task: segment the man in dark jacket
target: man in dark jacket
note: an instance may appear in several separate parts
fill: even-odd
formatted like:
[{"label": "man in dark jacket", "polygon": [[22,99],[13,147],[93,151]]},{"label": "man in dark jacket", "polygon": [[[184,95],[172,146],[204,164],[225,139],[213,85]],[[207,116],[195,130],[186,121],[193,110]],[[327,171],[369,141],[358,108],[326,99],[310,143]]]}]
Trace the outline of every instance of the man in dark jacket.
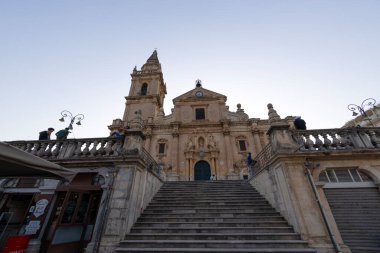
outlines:
[{"label": "man in dark jacket", "polygon": [[63,129],[57,132],[56,135],[57,138],[55,139],[60,140],[66,140],[68,135],[70,132],[69,133],[69,128],[64,128],[66,129]]},{"label": "man in dark jacket", "polygon": [[306,122],[298,116],[298,117],[295,118],[294,123],[296,129],[299,130],[306,130]]},{"label": "man in dark jacket", "polygon": [[43,131],[39,133],[39,140],[50,140],[50,136],[51,134],[54,130],[54,128],[48,128],[48,130],[47,131]]}]

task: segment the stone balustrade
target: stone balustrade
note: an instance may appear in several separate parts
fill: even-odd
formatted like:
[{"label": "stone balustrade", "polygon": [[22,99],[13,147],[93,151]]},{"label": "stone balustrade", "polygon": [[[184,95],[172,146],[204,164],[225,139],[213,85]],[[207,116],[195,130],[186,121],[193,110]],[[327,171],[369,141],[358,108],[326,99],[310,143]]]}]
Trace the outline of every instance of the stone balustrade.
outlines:
[{"label": "stone balustrade", "polygon": [[33,141],[19,141],[7,142],[7,143],[20,149],[26,152],[48,160],[80,160],[97,159],[101,158],[106,159],[119,158],[117,157],[139,156],[145,163],[149,171],[162,179],[162,169],[146,150],[142,148],[140,153],[138,149],[126,150],[123,147],[123,140],[117,138],[109,137],[107,138],[95,138],[77,139],[57,140],[41,141],[37,140]]},{"label": "stone balustrade", "polygon": [[102,157],[116,157],[122,154],[122,146],[123,144],[121,139],[113,138],[87,138],[85,139],[74,139],[60,140],[38,141],[19,141],[7,142],[7,143],[20,149],[26,152],[48,160],[61,159],[79,159],[95,157],[97,158]]},{"label": "stone balustrade", "polygon": [[305,152],[306,151],[321,151],[344,150],[363,149],[367,149],[380,148],[380,128],[368,128],[354,127],[356,128],[332,129],[310,130],[296,130],[292,132],[293,139],[299,144],[299,148],[297,151]]},{"label": "stone balustrade", "polygon": [[[380,128],[366,128],[357,127],[353,128],[328,129],[308,130],[296,130],[285,132],[290,135],[294,143],[294,149],[288,151],[288,153],[313,152],[328,152],[345,151],[372,149],[380,149]],[[261,172],[270,162],[273,157],[278,153],[283,153],[278,147],[284,144],[277,142],[277,150],[274,148],[273,143],[270,143],[262,149],[260,153],[253,159],[257,162],[252,169],[253,176]],[[271,134],[277,134],[279,133],[273,132]]]}]

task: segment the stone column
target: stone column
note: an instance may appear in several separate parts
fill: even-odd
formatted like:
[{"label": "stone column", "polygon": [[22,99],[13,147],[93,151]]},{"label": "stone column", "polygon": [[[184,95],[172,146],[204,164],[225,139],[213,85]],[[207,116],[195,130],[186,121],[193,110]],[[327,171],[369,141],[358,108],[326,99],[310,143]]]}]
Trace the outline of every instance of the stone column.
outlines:
[{"label": "stone column", "polygon": [[217,179],[219,174],[218,171],[217,164],[216,160],[219,152],[217,151],[211,151],[211,153],[212,165],[214,169],[214,173],[211,174],[215,174],[215,175]]},{"label": "stone column", "polygon": [[256,155],[261,152],[262,148],[262,147],[259,134],[260,134],[259,130],[257,129],[256,129],[252,131],[254,142],[254,150]]},{"label": "stone column", "polygon": [[179,179],[180,170],[179,165],[178,159],[179,155],[179,124],[177,123],[173,123],[172,126],[172,138],[173,138],[171,150],[171,159],[172,169],[172,173],[168,175],[168,181],[178,181]]},{"label": "stone column", "polygon": [[186,168],[186,172],[185,172],[187,176],[188,181],[192,181],[191,180],[192,163],[193,151],[186,151],[185,154],[187,164]]},{"label": "stone column", "polygon": [[229,127],[228,122],[224,122],[223,125],[223,131],[225,146],[226,147],[227,159],[226,164],[228,172],[227,175],[227,179],[234,179],[236,175],[234,172],[233,167],[233,156],[232,145],[230,135],[230,131]]},{"label": "stone column", "polygon": [[179,136],[175,134],[173,134],[172,148],[171,153],[172,164],[174,171],[177,175],[177,177],[179,173],[178,158],[179,140]]},{"label": "stone column", "polygon": [[194,166],[194,160],[192,157],[190,160],[190,181],[193,181],[194,179],[194,168],[193,170]]}]

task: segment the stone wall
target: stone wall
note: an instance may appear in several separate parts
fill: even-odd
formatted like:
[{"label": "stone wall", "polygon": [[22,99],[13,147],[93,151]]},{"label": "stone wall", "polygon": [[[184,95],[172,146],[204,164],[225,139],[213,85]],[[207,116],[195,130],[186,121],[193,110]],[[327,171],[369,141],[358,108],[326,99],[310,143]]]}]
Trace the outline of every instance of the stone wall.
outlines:
[{"label": "stone wall", "polygon": [[137,164],[123,164],[116,167],[117,170],[109,203],[109,208],[105,220],[104,231],[99,248],[99,252],[112,252],[129,231],[144,209],[149,203],[163,183],[156,175],[143,168],[141,164],[135,163]]},{"label": "stone wall", "polygon": [[[303,240],[308,241],[311,247],[317,248],[317,253],[334,252],[331,242],[315,197],[309,182],[305,174],[305,170],[302,159],[296,158],[292,161],[281,160],[264,170],[259,174],[252,178],[250,182],[286,219],[294,228],[296,232],[300,234]],[[332,226],[335,236],[342,248],[345,248],[331,213],[328,217],[329,221]],[[327,204],[326,199],[323,204]],[[350,252],[346,250],[342,252]]]},{"label": "stone wall", "polygon": [[334,247],[340,252],[351,252],[349,248],[344,244],[323,189],[318,177],[321,171],[328,168],[356,168],[367,173],[378,185],[380,172],[379,168],[380,128],[372,128],[329,129],[317,130],[291,130],[289,125],[279,121],[279,117],[271,105],[268,105],[269,111],[268,115],[271,126],[268,132],[270,143],[263,151],[254,158],[257,162],[253,169],[253,176],[249,182],[280,212],[301,236],[305,240],[320,253],[329,252],[335,252]]}]

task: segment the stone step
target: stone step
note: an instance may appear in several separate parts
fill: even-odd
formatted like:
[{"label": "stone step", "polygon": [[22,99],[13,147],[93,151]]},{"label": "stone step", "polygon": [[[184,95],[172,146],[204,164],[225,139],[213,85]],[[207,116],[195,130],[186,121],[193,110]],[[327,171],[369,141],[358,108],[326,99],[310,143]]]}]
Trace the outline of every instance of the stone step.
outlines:
[{"label": "stone step", "polygon": [[[362,228],[360,227],[367,228],[368,226],[368,224],[367,224],[362,221],[354,220],[356,221],[340,221],[339,226],[340,227],[349,227],[354,226],[356,228]],[[371,227],[380,227],[380,220],[375,220],[371,222]]]},{"label": "stone step", "polygon": [[[239,196],[243,197],[251,196],[256,197],[263,196],[257,193],[253,193],[248,190],[246,191],[230,191],[226,190],[214,191],[183,191],[179,190],[177,191],[173,191],[167,190],[169,191],[159,191],[156,196],[164,196],[168,197],[169,196],[173,196],[177,197],[182,196],[188,197],[189,196],[216,196],[214,197],[223,196],[227,197],[230,196],[234,196],[239,197]],[[171,193],[176,193],[176,195],[175,195]]]},{"label": "stone step", "polygon": [[164,186],[160,188],[159,191],[177,191],[194,192],[198,192],[217,191],[222,191],[224,190],[230,192],[250,192],[253,194],[258,194],[260,193],[251,186],[241,187],[242,186],[232,187],[164,187]]},{"label": "stone step", "polygon": [[175,202],[192,202],[196,203],[207,202],[237,202],[235,203],[244,202],[263,202],[268,203],[266,199],[262,197],[246,197],[242,198],[238,197],[217,197],[219,198],[213,197],[207,197],[203,196],[205,197],[182,198],[178,197],[179,198],[155,198],[151,201],[154,203],[155,202],[168,202],[166,201]]},{"label": "stone step", "polygon": [[368,200],[375,200],[380,201],[379,197],[375,195],[371,196],[371,195],[354,196],[346,197],[337,195],[336,198],[337,199],[331,199],[330,202],[332,203],[349,202],[357,202],[355,201],[363,202],[367,203]]},{"label": "stone step", "polygon": [[271,207],[260,207],[244,208],[220,207],[190,207],[193,209],[186,209],[182,207],[174,208],[173,209],[167,208],[163,209],[162,207],[156,208],[148,206],[145,210],[144,212],[149,213],[180,213],[184,214],[189,213],[199,213],[197,214],[206,213],[250,213],[275,212],[275,209]]},{"label": "stone step", "polygon": [[367,241],[363,242],[363,241],[354,242],[356,241],[347,240],[349,241],[345,241],[345,243],[351,247],[365,247],[380,248],[380,246],[379,242]]},{"label": "stone step", "polygon": [[254,216],[247,218],[227,218],[205,217],[186,217],[182,216],[178,217],[172,216],[165,217],[149,216],[141,216],[138,220],[138,222],[159,222],[163,221],[168,222],[235,222],[239,223],[244,222],[250,222],[258,220],[259,221],[283,221],[285,220],[282,216],[276,215],[278,216]]},{"label": "stone step", "polygon": [[257,190],[254,188],[249,184],[233,184],[235,185],[229,184],[214,184],[210,183],[200,184],[182,184],[172,185],[164,183],[165,184],[161,187],[164,188],[185,188],[189,189],[206,188],[227,188],[231,189],[236,188],[250,188],[253,190]]},{"label": "stone step", "polygon": [[150,211],[144,211],[144,212],[140,217],[144,218],[147,217],[153,217],[162,218],[171,217],[175,216],[180,218],[185,216],[187,217],[191,217],[195,218],[200,217],[219,218],[217,219],[224,218],[246,218],[257,217],[258,215],[262,215],[263,217],[277,215],[278,213],[274,211],[272,212],[249,212],[251,213],[245,212],[226,212],[228,211],[216,213],[218,212],[200,212],[202,213],[193,212],[193,210],[190,210],[186,211],[178,212],[169,211],[162,213],[164,212]]},{"label": "stone step", "polygon": [[256,203],[258,202],[246,202],[248,203],[240,202],[233,202],[223,201],[225,202],[220,201],[216,202],[217,201],[210,201],[208,202],[197,202],[199,203],[193,202],[152,202],[147,206],[149,207],[160,208],[160,207],[171,208],[183,208],[187,207],[189,208],[196,207],[200,208],[211,207],[219,206],[217,207],[225,207],[227,208],[232,206],[233,207],[237,208],[244,207],[244,208],[249,207],[263,207],[272,208],[268,203],[262,202]]},{"label": "stone step", "polygon": [[167,190],[169,191],[159,191],[156,196],[169,196],[186,197],[190,196],[194,197],[201,196],[213,197],[220,196],[237,196],[235,197],[242,196],[255,196],[257,197],[262,195],[258,194],[255,194],[249,191],[228,191],[224,190],[216,191],[202,191],[198,192],[194,191],[171,191]]},{"label": "stone step", "polygon": [[[380,202],[378,203],[367,203],[363,204],[359,203],[355,202],[351,202],[349,203],[330,203],[331,208],[344,208],[348,210],[346,211],[353,211],[349,209],[352,208],[353,205],[357,205],[359,206],[355,206],[355,210],[372,209],[370,208],[377,209],[380,207]],[[360,206],[358,205],[360,204]]]},{"label": "stone step", "polygon": [[275,227],[273,226],[268,226],[266,227],[212,227],[192,228],[186,227],[188,228],[172,228],[138,227],[134,227],[131,229],[131,233],[156,233],[154,234],[163,233],[256,233],[260,232],[267,233],[276,233],[274,232],[283,233],[288,233],[293,232],[292,227],[288,226]]},{"label": "stone step", "polygon": [[120,246],[115,252],[206,252],[210,253],[223,252],[235,253],[240,252],[281,252],[285,253],[316,252],[309,248],[306,242],[300,239],[300,237],[281,215],[246,181],[205,181],[203,182],[166,182],[146,208]]},{"label": "stone step", "polygon": [[372,237],[378,239],[378,241],[376,242],[372,241],[374,240],[368,239],[357,239],[353,238],[345,241],[349,242],[348,241],[350,242],[350,245],[357,244],[363,244],[363,243],[367,246],[375,246],[373,245],[380,247],[380,243],[379,239],[380,240],[379,236],[376,237]]},{"label": "stone step", "polygon": [[213,248],[215,249],[195,248],[117,248],[115,252],[132,253],[138,252],[141,253],[153,253],[151,252],[158,253],[165,252],[186,253],[190,252],[217,253],[313,253],[317,251],[307,248],[288,248],[282,249],[284,248],[259,248],[261,249],[245,248],[232,249],[230,248],[225,249],[219,248],[221,249]]},{"label": "stone step", "polygon": [[345,220],[349,219],[360,220],[371,220],[369,221],[375,220],[379,220],[379,215],[380,213],[368,213],[364,216],[361,214],[353,214],[345,213],[342,213],[338,214],[334,214],[334,218],[338,220]]},{"label": "stone step", "polygon": [[362,215],[366,214],[365,217],[368,213],[369,214],[375,215],[377,213],[378,215],[378,210],[374,209],[361,209],[359,212],[356,208],[355,210],[351,212],[347,210],[334,210],[334,216],[337,215],[337,216],[342,215],[350,215],[356,217],[354,216],[361,217],[358,215]]},{"label": "stone step", "polygon": [[203,234],[195,233],[162,233],[158,234],[144,233],[131,233],[126,236],[126,239],[130,239],[134,240],[138,239],[151,240],[161,240],[169,238],[172,240],[233,240],[299,240],[300,238],[299,234],[293,233],[241,233],[228,234],[218,233],[201,233]]},{"label": "stone step", "polygon": [[229,200],[242,201],[266,201],[265,197],[259,196],[247,196],[243,197],[239,196],[221,196],[219,195],[214,197],[200,196],[195,197],[191,196],[187,197],[179,197],[175,196],[167,197],[160,197],[154,196],[153,201],[203,201],[208,201],[212,200],[217,201],[222,200],[226,200],[231,201]]},{"label": "stone step", "polygon": [[223,191],[232,192],[249,192],[253,194],[258,194],[260,193],[250,186],[246,186],[248,187],[160,187],[159,192],[177,191],[186,192],[199,192],[197,193],[204,192],[214,191],[219,192]]},{"label": "stone step", "polygon": [[262,227],[275,226],[279,227],[284,226],[288,226],[288,223],[285,221],[257,221],[255,222],[247,222],[243,223],[231,222],[215,223],[217,222],[201,222],[203,223],[195,222],[137,222],[135,223],[135,227],[146,227],[151,226],[149,227],[170,228],[187,228],[218,227]]},{"label": "stone step", "polygon": [[246,192],[249,191],[252,193],[259,193],[255,189],[250,186],[246,186],[228,187],[166,187],[164,186],[160,188],[159,191],[186,191],[190,192],[199,191],[197,192],[206,191],[221,191],[225,190],[230,191],[242,191]]},{"label": "stone step", "polygon": [[174,181],[168,181],[164,183],[164,186],[168,186],[172,185],[179,186],[177,185],[186,186],[190,185],[194,186],[198,186],[207,185],[207,186],[214,185],[229,185],[233,186],[240,185],[248,185],[250,184],[246,181],[234,180],[216,180],[214,181],[180,181],[182,182]]},{"label": "stone step", "polygon": [[301,240],[123,240],[120,245],[121,246],[131,247],[136,248],[143,247],[166,248],[230,248],[272,248],[285,247],[298,248],[308,246],[305,242]]},{"label": "stone step", "polygon": [[380,251],[380,247],[370,247],[363,246],[359,247],[350,247],[351,251],[354,253],[379,253]]}]

